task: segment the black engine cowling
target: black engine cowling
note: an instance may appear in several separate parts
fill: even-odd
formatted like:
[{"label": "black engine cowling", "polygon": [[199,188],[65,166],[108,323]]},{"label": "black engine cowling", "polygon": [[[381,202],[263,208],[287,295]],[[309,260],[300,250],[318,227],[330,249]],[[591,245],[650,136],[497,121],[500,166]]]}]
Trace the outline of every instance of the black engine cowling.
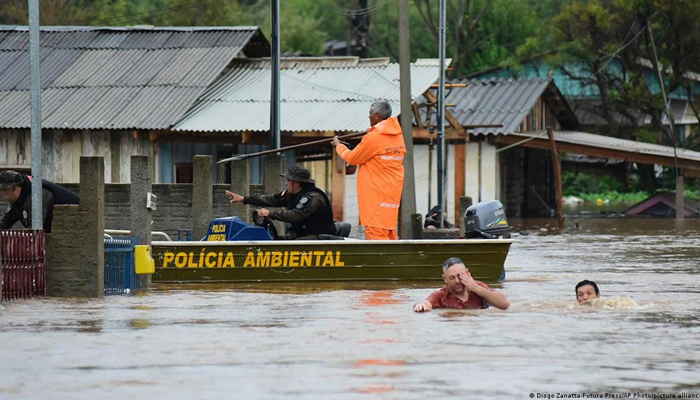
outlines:
[{"label": "black engine cowling", "polygon": [[510,238],[511,227],[508,225],[501,201],[495,200],[492,201],[480,202],[469,207],[466,211],[464,216],[465,238]]}]

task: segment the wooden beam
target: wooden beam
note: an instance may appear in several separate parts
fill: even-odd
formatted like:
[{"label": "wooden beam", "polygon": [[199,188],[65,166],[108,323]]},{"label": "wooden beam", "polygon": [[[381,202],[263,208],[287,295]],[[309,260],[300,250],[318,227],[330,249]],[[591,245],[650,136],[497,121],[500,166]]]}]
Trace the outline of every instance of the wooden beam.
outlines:
[{"label": "wooden beam", "polygon": [[550,149],[552,156],[553,170],[555,182],[555,199],[558,221],[558,227],[559,233],[563,232],[564,226],[563,207],[562,200],[563,195],[561,173],[561,164],[557,147],[557,145],[552,128],[548,126],[547,131],[549,141]]},{"label": "wooden beam", "polygon": [[253,132],[247,131],[242,133],[241,143],[244,144],[249,142],[253,136]]},{"label": "wooden beam", "polygon": [[417,121],[417,125],[420,129],[425,127],[421,118],[421,115],[419,110],[419,106],[418,104],[414,102],[412,106],[413,110],[413,115],[416,121]]},{"label": "wooden beam", "polygon": [[333,155],[331,163],[332,172],[331,183],[332,207],[334,219],[338,221],[344,221],[344,204],[345,188],[346,174],[345,161],[338,156],[337,152],[333,151]]},{"label": "wooden beam", "polygon": [[[460,131],[465,135],[466,131],[462,125],[452,113],[446,110],[445,113],[445,117],[452,127]],[[433,93],[428,90],[424,94],[428,100],[433,103],[437,103],[437,97]]]},{"label": "wooden beam", "polygon": [[[445,87],[448,88],[462,87],[463,88],[468,86],[467,84],[463,83],[445,83]],[[439,84],[433,84],[429,87],[432,88],[439,88]]]},{"label": "wooden beam", "polygon": [[[662,156],[636,153],[620,149],[616,150],[585,145],[558,142],[557,147],[560,152],[565,152],[586,155],[594,157],[619,159],[627,161],[668,166],[675,166],[673,157]],[[552,149],[547,139],[536,138],[520,145],[524,147],[535,148],[547,150]],[[678,158],[679,167],[688,171],[696,171],[700,172],[700,161],[694,161]],[[500,135],[496,142],[500,144],[515,144],[523,141],[524,137],[513,135]]]},{"label": "wooden beam", "polygon": [[[458,131],[452,128],[447,128],[445,131],[445,139],[449,141],[468,141],[467,135],[461,131]],[[413,132],[413,136],[414,140],[429,140],[431,137],[435,140],[437,137],[436,133],[431,134],[427,129],[423,128],[418,128],[414,127]]]},{"label": "wooden beam", "polygon": [[455,179],[454,202],[454,213],[452,217],[455,222],[455,227],[461,227],[462,222],[461,211],[461,206],[460,199],[465,195],[466,175],[465,177],[466,161],[466,142],[464,143],[459,143],[455,144]]}]

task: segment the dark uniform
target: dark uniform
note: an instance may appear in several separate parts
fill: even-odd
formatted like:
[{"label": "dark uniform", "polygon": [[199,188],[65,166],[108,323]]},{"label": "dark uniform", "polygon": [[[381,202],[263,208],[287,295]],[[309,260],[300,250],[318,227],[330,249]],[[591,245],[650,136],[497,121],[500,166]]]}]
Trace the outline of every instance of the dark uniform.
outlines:
[{"label": "dark uniform", "polygon": [[256,206],[281,207],[285,209],[271,210],[269,218],[289,223],[287,235],[292,238],[302,238],[314,239],[320,234],[334,235],[336,231],[333,217],[331,204],[324,192],[315,186],[311,186],[296,194],[284,192],[272,195],[245,196],[243,203]]},{"label": "dark uniform", "polygon": [[310,172],[305,168],[299,165],[292,165],[284,176],[289,180],[299,182],[303,185],[301,191],[295,194],[284,192],[272,195],[250,196],[245,196],[242,203],[257,206],[280,207],[285,209],[270,211],[269,218],[287,223],[287,236],[296,239],[320,239],[320,235],[335,235],[336,231],[331,204],[325,192],[315,186],[315,181],[310,178]]},{"label": "dark uniform", "polygon": [[[1,181],[3,188],[7,188],[15,186],[21,186],[21,192],[18,200],[12,203],[9,208],[0,219],[0,229],[9,229],[18,221],[26,228],[31,228],[32,222],[31,180],[28,176],[20,174],[14,171],[3,171]],[[43,227],[46,233],[50,233],[53,219],[53,208],[55,204],[79,204],[79,197],[74,193],[50,181],[42,180],[42,203]]]}]

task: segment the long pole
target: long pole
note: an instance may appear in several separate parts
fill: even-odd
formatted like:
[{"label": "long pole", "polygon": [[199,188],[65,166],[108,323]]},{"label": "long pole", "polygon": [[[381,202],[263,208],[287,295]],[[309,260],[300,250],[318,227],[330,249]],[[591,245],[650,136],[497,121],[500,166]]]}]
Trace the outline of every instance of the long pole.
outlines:
[{"label": "long pole", "polygon": [[41,112],[40,62],[40,33],[39,4],[38,0],[29,0],[29,13],[28,17],[29,23],[30,82],[31,131],[32,157],[32,174],[33,178],[32,185],[32,229],[43,229],[42,196],[42,151]]},{"label": "long pole", "polygon": [[[284,151],[307,147],[315,145],[330,143],[334,138],[325,138],[317,140],[294,145],[291,145],[275,149],[267,150],[255,153],[245,154],[241,154],[226,158],[218,161],[217,164],[233,161],[238,161],[261,156],[278,153]],[[352,139],[365,135],[367,131],[363,132],[358,132],[341,136],[337,136],[339,140]]]},{"label": "long pole", "polygon": [[406,155],[404,159],[404,180],[401,205],[401,237],[405,239],[413,239],[417,237],[414,231],[413,216],[416,212],[416,203],[413,150],[412,115],[410,56],[409,0],[398,0],[399,14],[399,55],[400,77],[400,114],[401,124],[406,150]]},{"label": "long pole", "polygon": [[280,59],[281,55],[280,48],[280,0],[271,0],[271,68],[272,72],[271,83],[270,127],[270,135],[271,147],[278,150],[281,146],[280,131]]},{"label": "long pole", "polygon": [[439,38],[439,68],[440,72],[438,92],[438,131],[437,135],[438,143],[437,159],[438,167],[438,205],[441,210],[439,221],[439,226],[443,227],[445,207],[445,107],[445,43],[446,29],[445,25],[446,19],[446,0],[440,0],[440,7]]}]

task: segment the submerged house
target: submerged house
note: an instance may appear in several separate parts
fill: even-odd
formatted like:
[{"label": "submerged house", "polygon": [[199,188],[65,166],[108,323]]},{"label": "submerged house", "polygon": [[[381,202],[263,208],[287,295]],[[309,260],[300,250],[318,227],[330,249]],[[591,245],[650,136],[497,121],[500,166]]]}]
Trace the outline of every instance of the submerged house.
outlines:
[{"label": "submerged house", "polygon": [[[388,58],[362,59],[355,57],[294,57],[281,59],[281,139],[283,146],[367,130],[369,126],[368,113],[372,103],[380,99],[388,100],[392,104],[393,117],[400,113],[400,97],[399,64],[389,62]],[[207,136],[215,140],[226,140],[227,144],[220,144],[218,158],[227,157],[234,153],[244,153],[267,149],[269,144],[270,100],[270,83],[271,67],[269,59],[242,59],[235,61],[227,72],[164,137],[158,139],[159,153],[164,155],[168,151],[165,147]],[[347,166],[338,158],[329,144],[287,152],[286,163],[301,162],[309,168],[318,185],[329,193],[333,204],[335,217],[357,225],[358,217],[355,169]],[[431,59],[417,59],[411,66],[411,97],[417,100],[439,77],[439,61]],[[428,180],[427,163],[420,150],[415,148],[414,156],[417,187],[419,182]],[[261,159],[253,159],[250,171],[260,170]],[[414,132],[414,142],[420,141],[421,131]],[[416,187],[417,194],[428,189]],[[164,175],[160,177],[164,182],[171,178]],[[360,140],[350,140],[354,144]]]},{"label": "submerged house", "polygon": [[[676,161],[672,147],[620,139],[581,131],[578,120],[552,79],[494,79],[457,81],[464,87],[453,87],[446,98],[446,103],[452,103],[450,110],[455,122],[464,126],[486,124],[501,124],[499,128],[484,128],[466,129],[469,137],[448,136],[448,169],[455,172],[448,177],[448,210],[456,213],[460,196],[470,196],[474,202],[498,199],[502,202],[508,217],[546,217],[554,215],[556,207],[555,192],[550,142],[546,130],[551,126],[558,152],[598,158],[614,159],[640,163],[674,166]],[[700,177],[700,153],[684,149],[677,149],[678,164],[687,177]],[[421,119],[431,114],[429,108],[421,112]],[[428,193],[434,193],[436,188],[434,183]],[[426,97],[421,104],[431,104]]]},{"label": "submerged house", "polygon": [[[269,44],[257,27],[206,28],[125,28],[78,27],[42,27],[40,38],[41,57],[42,115],[44,177],[55,182],[77,182],[79,174],[79,156],[84,155],[104,156],[106,182],[129,182],[130,155],[159,155],[154,139],[177,123],[211,85],[239,58],[269,56]],[[28,27],[0,26],[0,168],[30,172],[31,164],[29,87]],[[193,152],[208,153],[214,145],[205,141],[187,145]]]},{"label": "submerged house", "polygon": [[[535,133],[539,135],[549,126],[556,130],[576,128],[577,124],[575,116],[551,79],[494,79],[490,80],[468,80],[452,82],[465,86],[452,88],[446,97],[446,103],[451,104],[449,109],[459,126],[480,125],[503,125],[499,127],[467,129],[468,136],[449,138],[448,163],[454,174],[448,177],[447,211],[453,210],[456,216],[460,196],[470,196],[474,202],[501,199],[509,217],[532,216],[549,216],[554,199],[551,171],[551,158],[547,150],[526,148],[521,146],[506,148],[499,141],[502,137],[520,133]],[[424,119],[431,111],[423,111]],[[435,193],[434,186],[430,192]]]},{"label": "submerged house", "polygon": [[[635,217],[659,217],[672,218],[676,216],[675,192],[661,192],[644,200],[624,211],[623,214]],[[684,200],[684,218],[695,218],[700,217],[700,203],[687,197]]]}]

